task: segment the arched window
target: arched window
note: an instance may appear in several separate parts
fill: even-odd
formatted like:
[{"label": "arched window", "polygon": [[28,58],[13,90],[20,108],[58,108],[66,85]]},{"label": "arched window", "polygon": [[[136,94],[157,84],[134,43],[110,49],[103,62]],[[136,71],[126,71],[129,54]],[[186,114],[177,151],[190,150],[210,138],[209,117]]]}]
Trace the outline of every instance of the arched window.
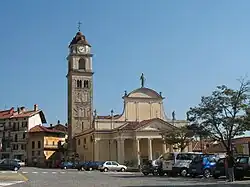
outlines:
[{"label": "arched window", "polygon": [[81,80],[77,80],[77,82],[75,83],[77,83],[76,87],[78,88],[82,88],[82,81]]},{"label": "arched window", "polygon": [[84,80],[84,88],[89,88],[89,81],[88,80]]},{"label": "arched window", "polygon": [[85,59],[81,58],[79,61],[79,69],[81,70],[85,70],[86,68],[86,63]]}]

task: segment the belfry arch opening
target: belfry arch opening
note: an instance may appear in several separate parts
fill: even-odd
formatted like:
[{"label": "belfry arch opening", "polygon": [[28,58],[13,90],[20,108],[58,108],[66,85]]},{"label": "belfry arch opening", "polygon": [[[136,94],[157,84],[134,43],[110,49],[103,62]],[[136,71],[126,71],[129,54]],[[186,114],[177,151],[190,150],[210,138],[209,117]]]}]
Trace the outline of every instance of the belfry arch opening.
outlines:
[{"label": "belfry arch opening", "polygon": [[82,57],[79,61],[79,70],[86,70],[86,60],[83,58]]}]

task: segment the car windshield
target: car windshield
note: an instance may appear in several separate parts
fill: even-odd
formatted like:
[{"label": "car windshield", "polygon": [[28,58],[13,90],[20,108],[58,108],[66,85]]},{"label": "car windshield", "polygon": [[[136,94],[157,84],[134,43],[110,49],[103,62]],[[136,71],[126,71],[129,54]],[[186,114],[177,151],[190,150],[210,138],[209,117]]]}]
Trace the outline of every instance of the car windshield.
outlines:
[{"label": "car windshield", "polygon": [[248,159],[250,158],[247,157],[240,157],[236,159],[237,164],[238,163],[242,163],[243,164],[248,163]]},{"label": "car windshield", "polygon": [[163,154],[160,158],[164,158],[162,159],[167,161],[168,160],[174,160],[175,158],[174,153],[167,153]]}]

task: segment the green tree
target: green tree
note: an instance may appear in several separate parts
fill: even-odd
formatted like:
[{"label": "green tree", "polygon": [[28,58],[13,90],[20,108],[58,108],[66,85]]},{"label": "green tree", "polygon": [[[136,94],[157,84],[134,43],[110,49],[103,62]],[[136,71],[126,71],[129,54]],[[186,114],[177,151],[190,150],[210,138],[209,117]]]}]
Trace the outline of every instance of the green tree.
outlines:
[{"label": "green tree", "polygon": [[169,144],[176,146],[176,148],[181,150],[181,152],[184,151],[184,150],[193,139],[194,134],[192,130],[188,129],[188,127],[186,126],[181,126],[183,127],[176,128],[170,131],[164,131],[162,134],[164,141]]},{"label": "green tree", "polygon": [[197,107],[191,108],[188,112],[188,117],[191,124],[195,124],[200,129],[204,132],[208,133],[208,136],[214,140],[222,142],[227,151],[232,150],[232,139],[236,136],[245,134],[243,133],[250,129],[250,123],[249,97],[249,91],[250,81],[246,81],[243,79],[239,79],[240,84],[239,89],[234,90],[224,85],[218,86],[216,90],[212,92],[212,95],[201,98],[201,102]]}]

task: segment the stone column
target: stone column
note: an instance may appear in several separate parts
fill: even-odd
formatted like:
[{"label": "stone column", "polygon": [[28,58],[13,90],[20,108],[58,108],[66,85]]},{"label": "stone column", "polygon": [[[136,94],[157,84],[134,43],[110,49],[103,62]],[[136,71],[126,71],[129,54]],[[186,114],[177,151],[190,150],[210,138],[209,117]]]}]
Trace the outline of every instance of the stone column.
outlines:
[{"label": "stone column", "polygon": [[140,139],[135,139],[135,154],[137,161],[137,165],[140,166],[140,160],[141,162],[140,157]]},{"label": "stone column", "polygon": [[148,159],[151,160],[152,160],[152,156],[153,158],[152,153],[152,139],[150,138],[148,138]]},{"label": "stone column", "polygon": [[167,152],[166,143],[164,140],[162,143],[162,153],[166,153]]},{"label": "stone column", "polygon": [[99,139],[95,139],[94,142],[94,159],[95,161],[99,161],[100,157],[99,156],[100,152],[99,147],[100,140]]},{"label": "stone column", "polygon": [[124,139],[117,139],[117,149],[118,155],[117,153],[118,157],[118,160],[119,164],[124,164]]}]

